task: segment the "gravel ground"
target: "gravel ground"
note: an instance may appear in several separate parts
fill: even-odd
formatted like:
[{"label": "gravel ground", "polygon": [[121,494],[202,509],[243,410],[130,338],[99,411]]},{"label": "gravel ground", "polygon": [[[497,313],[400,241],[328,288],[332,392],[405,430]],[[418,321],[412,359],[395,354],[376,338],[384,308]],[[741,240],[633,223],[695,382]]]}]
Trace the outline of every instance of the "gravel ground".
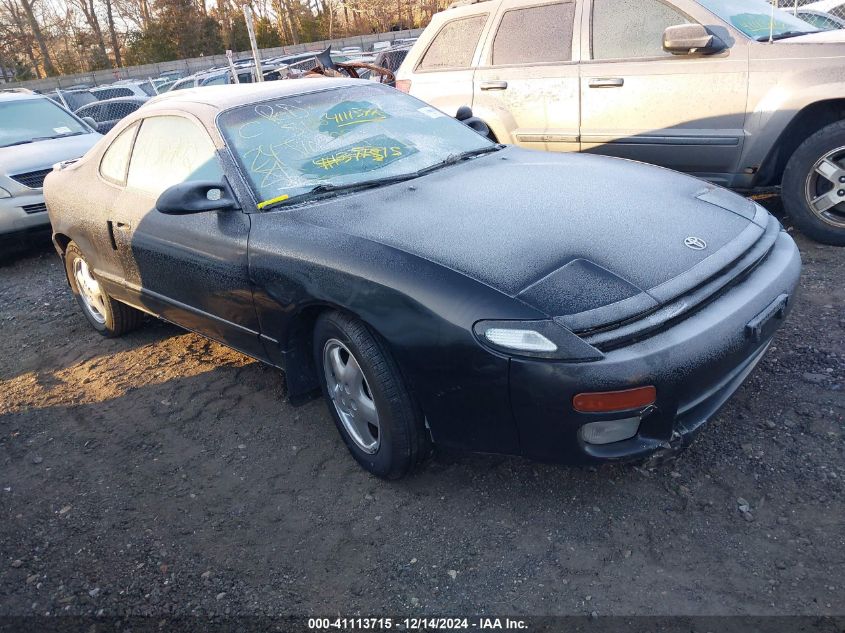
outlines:
[{"label": "gravel ground", "polygon": [[845,615],[845,444],[843,440],[845,409],[845,249],[820,246],[798,236],[805,265],[797,307],[757,370],[690,449],[671,462],[651,468],[633,465],[578,468],[539,464],[513,458],[439,453],[409,479],[387,484],[360,471],[346,451],[321,400],[296,409],[285,403],[284,376],[218,344],[155,321],[121,340],[105,340],[88,327],[67,289],[59,261],[48,248],[32,250],[0,268],[0,615],[363,614],[770,614]]}]

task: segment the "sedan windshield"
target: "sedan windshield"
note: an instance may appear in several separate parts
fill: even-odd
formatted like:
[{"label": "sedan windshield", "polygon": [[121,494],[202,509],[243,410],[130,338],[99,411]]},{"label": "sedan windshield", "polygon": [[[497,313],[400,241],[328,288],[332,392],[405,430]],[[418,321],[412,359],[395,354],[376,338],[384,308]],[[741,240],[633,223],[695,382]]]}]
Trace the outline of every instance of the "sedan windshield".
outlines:
[{"label": "sedan windshield", "polygon": [[774,40],[817,32],[821,30],[782,9],[775,8],[772,12],[772,5],[765,0],[697,0],[700,4],[751,38],[761,41],[767,41],[771,35]]},{"label": "sedan windshield", "polygon": [[220,114],[218,125],[249,179],[262,208],[312,192],[351,188],[395,181],[440,164],[446,164],[460,157],[495,149],[495,145],[465,125],[416,99],[389,88],[364,82],[360,86],[337,88],[238,107]]},{"label": "sedan windshield", "polygon": [[0,147],[10,146],[73,135],[86,134],[90,132],[84,125],[60,107],[47,98],[9,101],[0,104]]}]

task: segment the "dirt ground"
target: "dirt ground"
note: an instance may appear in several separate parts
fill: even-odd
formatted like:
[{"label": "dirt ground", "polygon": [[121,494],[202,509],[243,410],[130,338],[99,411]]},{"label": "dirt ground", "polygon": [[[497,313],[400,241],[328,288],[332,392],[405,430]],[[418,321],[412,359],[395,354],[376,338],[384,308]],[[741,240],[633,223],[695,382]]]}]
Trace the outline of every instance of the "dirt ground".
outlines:
[{"label": "dirt ground", "polygon": [[284,376],[220,345],[155,321],[121,340],[104,340],[87,325],[68,290],[58,258],[48,247],[31,250],[0,267],[0,615],[53,614],[308,614],[312,615],[457,614],[772,614],[845,615],[845,249],[821,246],[797,235],[804,261],[801,296],[768,355],[727,407],[677,460],[649,469],[634,464],[578,469],[493,456],[436,454],[414,477],[387,484],[359,470],[345,449],[321,400],[296,409],[285,403]]}]

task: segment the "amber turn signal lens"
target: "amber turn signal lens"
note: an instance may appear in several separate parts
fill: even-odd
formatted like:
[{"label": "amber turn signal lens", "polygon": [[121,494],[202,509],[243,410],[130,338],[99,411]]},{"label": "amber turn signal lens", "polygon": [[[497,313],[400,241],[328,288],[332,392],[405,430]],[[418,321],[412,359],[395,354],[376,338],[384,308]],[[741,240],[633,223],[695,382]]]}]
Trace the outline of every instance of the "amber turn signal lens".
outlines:
[{"label": "amber turn signal lens", "polygon": [[600,412],[604,413],[642,408],[654,403],[656,399],[656,390],[654,386],[646,386],[632,389],[618,391],[596,392],[581,393],[574,396],[573,401],[573,406],[576,411],[587,413]]},{"label": "amber turn signal lens", "polygon": [[406,80],[397,80],[395,83],[395,88],[401,92],[408,94],[410,93],[411,84],[411,80],[404,79]]}]

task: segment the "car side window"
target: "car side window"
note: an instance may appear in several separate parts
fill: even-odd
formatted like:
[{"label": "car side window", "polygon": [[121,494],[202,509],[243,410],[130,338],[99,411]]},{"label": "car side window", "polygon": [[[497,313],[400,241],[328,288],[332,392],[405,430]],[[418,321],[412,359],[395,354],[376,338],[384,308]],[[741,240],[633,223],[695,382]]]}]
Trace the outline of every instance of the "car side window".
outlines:
[{"label": "car side window", "polygon": [[575,8],[575,3],[559,3],[511,10],[504,13],[493,43],[491,60],[493,65],[571,61],[573,27]]},{"label": "car side window", "polygon": [[689,19],[683,14],[659,0],[594,0],[592,16],[592,57],[597,60],[643,58],[670,56],[662,48],[663,31],[670,26],[689,23]]},{"label": "car side window", "polygon": [[154,116],[143,119],[133,150],[127,178],[127,186],[157,197],[168,187],[185,181],[208,180],[219,181],[223,179],[223,173],[217,158],[214,145],[207,132],[191,120],[177,116]]},{"label": "car side window", "polygon": [[100,163],[100,173],[102,177],[111,182],[116,184],[123,185],[126,180],[127,169],[132,145],[138,127],[137,123],[130,126],[118,135],[105,152]]},{"label": "car side window", "polygon": [[424,54],[418,66],[418,70],[432,70],[452,68],[469,68],[480,37],[481,32],[486,22],[488,14],[484,14],[465,18],[457,19],[448,23],[441,28]]},{"label": "car side window", "polygon": [[211,78],[207,80],[203,81],[202,85],[206,86],[213,85],[224,85],[229,83],[229,79],[228,74],[223,74]]}]

